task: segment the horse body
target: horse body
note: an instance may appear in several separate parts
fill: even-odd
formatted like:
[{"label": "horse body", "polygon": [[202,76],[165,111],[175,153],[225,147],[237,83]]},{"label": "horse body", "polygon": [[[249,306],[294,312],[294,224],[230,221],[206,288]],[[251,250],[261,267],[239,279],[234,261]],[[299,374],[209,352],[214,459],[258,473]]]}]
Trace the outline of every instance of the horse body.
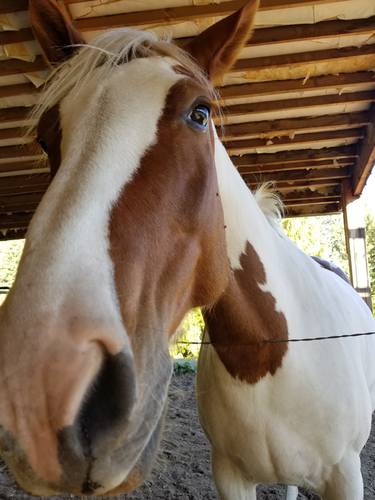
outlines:
[{"label": "horse body", "polygon": [[[372,354],[375,349],[374,337],[290,344],[276,357],[272,351],[280,349],[280,344],[260,346],[245,345],[274,338],[273,331],[279,329],[281,313],[286,319],[288,338],[308,338],[374,330],[375,322],[366,304],[344,280],[320,266],[275,229],[258,206],[254,197],[246,188],[222,146],[216,142],[216,161],[221,197],[223,202],[228,252],[234,272],[227,293],[205,313],[207,336],[215,345],[203,345],[200,354],[198,376],[198,399],[202,424],[212,443],[215,479],[224,498],[255,498],[254,484],[279,482],[309,486],[326,498],[351,500],[363,498],[359,454],[370,434],[371,414],[375,406],[375,368]],[[261,265],[265,277],[250,294],[246,288]],[[250,253],[245,250],[249,245],[256,251]],[[267,301],[267,295],[274,297],[274,303]],[[335,495],[329,492],[337,482]]]}]

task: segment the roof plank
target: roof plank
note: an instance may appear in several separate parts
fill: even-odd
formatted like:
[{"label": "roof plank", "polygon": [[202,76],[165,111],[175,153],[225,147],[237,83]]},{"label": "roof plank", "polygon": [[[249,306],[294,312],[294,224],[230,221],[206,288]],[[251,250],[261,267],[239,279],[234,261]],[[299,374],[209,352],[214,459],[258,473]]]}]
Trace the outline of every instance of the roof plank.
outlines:
[{"label": "roof plank", "polygon": [[[224,16],[229,14],[243,6],[243,0],[233,0],[225,2],[164,8],[149,10],[107,15],[92,17],[84,17],[75,20],[75,26],[82,31],[98,30],[126,26],[140,26],[167,25],[185,21],[200,19],[210,17],[215,17]],[[322,3],[328,4],[326,0],[261,0],[259,11],[312,5]],[[66,0],[66,4],[76,3],[79,0]],[[335,0],[328,0],[333,3]]]},{"label": "roof plank", "polygon": [[[365,45],[359,47],[348,47],[336,49],[327,49],[323,50],[289,54],[276,55],[245,59],[239,59],[230,71],[232,73],[248,71],[256,69],[265,68],[269,69],[277,67],[281,67],[285,66],[289,68],[295,65],[333,61],[340,58],[356,58],[371,55],[375,55],[375,44]],[[373,68],[375,65],[371,64],[368,69]]]},{"label": "roof plank", "polygon": [[220,87],[220,96],[222,100],[228,99],[281,94],[298,91],[308,92],[309,90],[314,91],[318,89],[322,91],[328,89],[337,89],[338,91],[349,86],[364,85],[371,84],[375,85],[375,73],[371,71],[360,71],[351,73],[345,73],[337,75],[325,75],[312,77],[308,79],[301,79],[281,80],[262,82],[256,82],[240,84],[228,85]]},{"label": "roof plank", "polygon": [[25,61],[18,59],[8,59],[0,61],[0,76],[5,76],[17,74],[28,73],[39,71],[47,69],[47,65],[44,59],[41,55],[37,55],[34,61]]},{"label": "roof plank", "polygon": [[[310,149],[272,153],[250,154],[239,156],[232,156],[231,158],[236,166],[246,166],[263,165],[282,162],[285,163],[287,162],[291,164],[296,161],[306,160],[315,161],[313,160],[348,158],[356,158],[358,155],[357,147],[353,145],[336,148],[332,148]],[[292,170],[292,165],[289,166]]]},{"label": "roof plank", "polygon": [[[230,141],[226,142],[226,147],[230,154],[240,154],[251,149],[272,147],[279,146],[289,146],[292,150],[294,145],[300,145],[304,144],[308,147],[313,143],[317,143],[321,142],[325,143],[329,141],[352,140],[364,138],[365,132],[364,127],[360,128],[337,130],[322,132],[296,134],[295,136],[290,137],[286,136],[273,138],[272,140],[268,138],[257,138],[251,139]],[[0,139],[1,137],[1,129],[0,131]]]},{"label": "roof plank", "polygon": [[250,138],[260,136],[265,136],[269,137],[282,135],[286,135],[303,131],[308,132],[318,128],[320,131],[329,130],[334,130],[346,128],[360,127],[366,125],[370,122],[370,117],[368,111],[363,112],[349,113],[300,118],[289,118],[277,120],[250,122],[226,125],[224,128],[224,134],[218,127],[218,132],[222,137],[223,141],[226,142],[230,139],[245,138]]},{"label": "roof plank", "polygon": [[371,91],[354,92],[339,94],[308,97],[304,97],[292,99],[265,101],[253,103],[239,104],[224,106],[223,109],[224,117],[229,118],[232,116],[237,116],[262,113],[268,112],[272,112],[289,109],[304,109],[314,107],[319,107],[324,106],[324,110],[328,105],[347,104],[351,104],[360,102],[367,103],[375,102],[375,90],[369,90]]},{"label": "roof plank", "polygon": [[369,113],[370,119],[365,137],[362,142],[360,150],[360,154],[355,165],[353,175],[353,181],[352,183],[354,195],[360,195],[366,183],[367,178],[370,174],[375,162],[375,105],[373,102]]}]

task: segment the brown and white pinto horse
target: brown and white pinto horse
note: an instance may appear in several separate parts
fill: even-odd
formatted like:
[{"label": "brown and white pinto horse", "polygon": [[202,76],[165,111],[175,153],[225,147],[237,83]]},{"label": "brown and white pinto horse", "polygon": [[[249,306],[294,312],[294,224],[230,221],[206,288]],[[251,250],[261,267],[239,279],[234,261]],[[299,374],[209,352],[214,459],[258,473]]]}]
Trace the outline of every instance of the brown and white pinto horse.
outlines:
[{"label": "brown and white pinto horse", "polygon": [[258,202],[245,186],[216,135],[210,118],[213,93],[204,73],[214,82],[229,68],[249,36],[258,0],[247,1],[241,10],[204,32],[183,50],[146,33],[122,30],[101,35],[92,45],[86,47],[55,0],[30,0],[32,28],[51,62],[63,61],[44,93],[37,111],[39,140],[48,153],[54,178],[30,225],[16,281],[0,313],[0,453],[22,488],[37,495],[65,492],[80,494],[114,494],[135,489],[148,472],[158,445],[172,369],[167,344],[186,312],[196,305],[206,306],[207,334],[214,344],[203,347],[199,365],[198,395],[202,423],[212,444],[214,477],[223,500],[256,499],[255,483],[279,482],[312,487],[327,500],[359,500],[363,498],[359,453],[368,437],[375,396],[374,340],[366,339],[298,345],[264,344],[264,340],[374,330],[374,320],[365,305],[348,284],[303,254],[275,228],[260,206],[268,201],[263,195]]}]

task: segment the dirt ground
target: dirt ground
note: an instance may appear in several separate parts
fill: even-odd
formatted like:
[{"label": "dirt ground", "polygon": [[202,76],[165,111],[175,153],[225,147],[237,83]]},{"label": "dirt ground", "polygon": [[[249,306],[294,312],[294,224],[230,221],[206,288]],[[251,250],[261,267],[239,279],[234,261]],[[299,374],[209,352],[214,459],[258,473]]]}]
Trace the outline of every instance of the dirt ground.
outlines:
[{"label": "dirt ground", "polygon": [[[159,499],[166,500],[218,500],[213,483],[210,468],[209,446],[198,422],[194,392],[195,374],[188,373],[174,376],[171,387],[168,419],[165,437],[159,459],[154,474],[136,493],[116,498],[124,500],[155,500]],[[375,429],[363,453],[362,463],[365,486],[365,500],[375,500]],[[35,498],[20,492],[6,474],[0,472],[0,500],[24,500]],[[275,486],[269,487],[259,487],[258,500],[279,500],[283,499],[284,488]],[[301,493],[298,500],[317,500],[317,496],[307,493]],[[57,500],[74,500],[72,496],[64,497],[53,497]]]}]

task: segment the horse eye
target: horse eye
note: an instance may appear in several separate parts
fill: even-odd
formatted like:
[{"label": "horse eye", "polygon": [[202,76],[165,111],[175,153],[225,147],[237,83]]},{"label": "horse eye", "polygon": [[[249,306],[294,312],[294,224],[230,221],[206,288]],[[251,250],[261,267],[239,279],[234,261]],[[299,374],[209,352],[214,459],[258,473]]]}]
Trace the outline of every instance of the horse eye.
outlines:
[{"label": "horse eye", "polygon": [[189,113],[187,118],[190,125],[199,130],[205,131],[207,129],[210,117],[210,108],[206,105],[201,104],[194,107]]},{"label": "horse eye", "polygon": [[41,147],[45,153],[48,153],[48,149],[47,144],[43,139],[39,138],[36,139],[38,143]]}]

